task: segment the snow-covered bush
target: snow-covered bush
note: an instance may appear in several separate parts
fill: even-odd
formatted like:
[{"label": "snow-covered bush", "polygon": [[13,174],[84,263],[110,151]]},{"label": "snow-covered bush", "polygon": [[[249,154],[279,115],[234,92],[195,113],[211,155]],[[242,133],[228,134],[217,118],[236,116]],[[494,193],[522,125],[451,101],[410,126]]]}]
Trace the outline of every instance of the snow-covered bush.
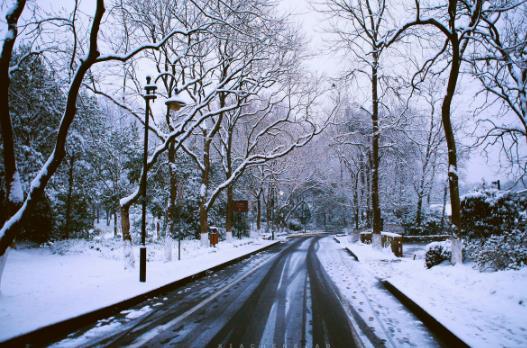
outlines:
[{"label": "snow-covered bush", "polygon": [[464,197],[462,203],[462,223],[461,234],[467,241],[466,256],[475,262],[477,268],[487,271],[509,269],[517,269],[527,264],[527,196],[523,194],[514,192],[502,192],[490,189],[481,189]]},{"label": "snow-covered bush", "polygon": [[510,232],[506,232],[501,235],[494,235],[484,239],[473,239],[468,241],[466,254],[474,261],[478,269],[482,271],[494,271],[508,269],[519,269],[527,264],[527,231],[516,229]]},{"label": "snow-covered bush", "polygon": [[422,219],[421,225],[419,226],[416,225],[414,216],[412,216],[408,219],[402,220],[401,225],[404,227],[406,235],[434,235],[443,234],[445,228],[441,221],[441,217],[436,214],[423,214]]},{"label": "snow-covered bush", "polygon": [[288,225],[287,226],[289,230],[295,231],[299,231],[304,229],[304,227],[298,219],[294,218],[288,221]]},{"label": "snow-covered bush", "polygon": [[434,242],[431,243],[426,246],[425,259],[426,268],[430,268],[443,262],[450,260],[451,256],[451,243],[448,239],[448,241]]},{"label": "snow-covered bush", "polygon": [[461,231],[464,237],[473,238],[486,238],[495,235],[499,235],[506,231],[511,231],[515,229],[524,230],[527,226],[527,195],[514,192],[501,192],[496,190],[483,188],[469,195],[465,195],[461,203],[462,222]]}]

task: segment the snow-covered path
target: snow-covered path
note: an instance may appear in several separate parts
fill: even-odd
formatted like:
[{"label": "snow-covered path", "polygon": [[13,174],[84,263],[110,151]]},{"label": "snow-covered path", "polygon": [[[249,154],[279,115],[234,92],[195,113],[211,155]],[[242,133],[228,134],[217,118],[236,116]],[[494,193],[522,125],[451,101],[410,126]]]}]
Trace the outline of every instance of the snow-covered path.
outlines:
[{"label": "snow-covered path", "polygon": [[375,334],[387,347],[433,347],[438,345],[434,337],[432,337],[428,329],[394,297],[384,289],[377,278],[345,251],[342,245],[335,242],[331,237],[319,240],[320,246],[317,254],[323,266],[350,305],[351,315],[360,316],[359,320],[372,329]]},{"label": "snow-covered path", "polygon": [[351,264],[353,275],[362,273],[375,278],[386,279],[399,290],[469,346],[478,347],[526,347],[527,341],[527,268],[494,272],[481,272],[473,268],[470,263],[460,264],[453,266],[446,262],[427,270],[422,259],[402,258],[395,258],[389,250],[373,251],[371,246],[360,243],[348,243],[347,236],[339,238],[344,247],[351,249],[361,262]]}]

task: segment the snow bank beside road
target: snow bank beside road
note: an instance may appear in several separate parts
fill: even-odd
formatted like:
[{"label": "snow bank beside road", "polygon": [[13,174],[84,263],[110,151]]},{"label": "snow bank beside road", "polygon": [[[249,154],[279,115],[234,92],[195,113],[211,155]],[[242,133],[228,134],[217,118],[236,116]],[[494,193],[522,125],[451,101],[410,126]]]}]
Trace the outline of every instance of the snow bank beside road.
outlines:
[{"label": "snow bank beside road", "polygon": [[10,251],[5,270],[0,301],[0,341],[4,340],[41,327],[95,310],[141,294],[231,260],[261,249],[276,242],[253,239],[245,239],[228,243],[222,242],[215,248],[198,248],[199,241],[185,241],[182,245],[183,252],[181,261],[162,262],[163,247],[159,245],[148,245],[147,283],[138,282],[138,269],[123,270],[122,249],[119,242],[103,241],[98,242],[74,241],[60,242],[51,247],[14,250]]},{"label": "snow bank beside road", "polygon": [[[361,334],[366,335],[362,339],[370,342],[372,346],[399,347],[434,347],[435,343],[422,323],[395,298],[380,286],[378,281],[372,273],[361,262],[357,262],[341,248],[345,242],[340,238],[342,244],[338,244],[330,238],[319,239],[319,248],[317,252],[317,256],[328,274],[339,289],[340,293],[350,305],[349,312],[351,319],[360,328]],[[359,260],[365,259],[368,254],[366,247],[359,256]],[[372,257],[378,253],[383,259],[386,255],[378,250],[368,256]]]},{"label": "snow bank beside road", "polygon": [[350,244],[341,239],[342,244],[355,253],[364,254],[362,259],[358,254],[361,266],[379,278],[387,279],[396,287],[469,345],[477,347],[518,347],[527,345],[527,267],[517,271],[503,271],[488,273],[482,273],[474,269],[469,265],[439,265],[427,270],[423,260],[413,260],[409,258],[401,258],[399,262],[386,262],[384,252],[373,251],[371,247],[360,244]]}]

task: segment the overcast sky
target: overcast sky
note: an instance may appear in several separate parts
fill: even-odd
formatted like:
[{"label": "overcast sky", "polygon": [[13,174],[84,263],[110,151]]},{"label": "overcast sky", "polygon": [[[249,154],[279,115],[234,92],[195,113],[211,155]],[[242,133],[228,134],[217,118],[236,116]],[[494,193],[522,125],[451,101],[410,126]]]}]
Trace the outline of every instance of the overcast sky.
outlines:
[{"label": "overcast sky", "polygon": [[[326,53],[331,36],[324,31],[327,27],[325,15],[318,13],[312,8],[310,0],[279,0],[279,12],[292,14],[292,21],[301,31],[309,41],[309,50],[316,55],[305,64],[309,69],[318,75],[323,74],[330,77],[337,76],[344,67],[343,58],[336,55]],[[490,149],[490,159],[488,163],[482,151],[473,151],[461,172],[462,178],[469,183],[479,182],[483,179],[490,181],[497,178],[504,179],[510,174],[501,170],[497,160],[499,156],[496,150]],[[456,97],[456,114],[462,115],[470,111],[474,106],[474,87],[461,86],[459,90],[463,93]],[[65,0],[58,2],[54,0],[43,0],[38,3],[44,7],[56,9],[61,8],[69,8],[73,0]],[[82,2],[83,11],[88,14],[93,7],[93,2],[86,0]],[[458,139],[468,144],[471,140],[458,135]],[[5,10],[5,0],[2,0],[2,10]],[[523,146],[523,153],[527,154],[527,146]]]},{"label": "overcast sky", "polygon": [[[307,0],[281,0],[279,6],[280,11],[292,14],[293,21],[310,41],[310,50],[316,54],[306,65],[312,71],[330,76],[337,76],[346,67],[342,58],[332,54],[327,54],[328,45],[331,41],[331,35],[325,31],[328,27],[325,15],[316,12],[312,5],[313,1]],[[471,152],[461,172],[462,178],[467,183],[480,183],[484,178],[487,182],[499,179],[504,180],[511,174],[500,168],[498,148],[489,148],[489,162],[482,150],[476,150]],[[460,88],[460,95],[455,97],[455,112],[461,116],[465,116],[475,108],[474,93],[476,86],[474,82],[465,79]],[[459,134],[457,139],[467,144],[472,143],[472,139]],[[523,153],[527,155],[527,144],[523,149]],[[321,0],[314,2],[320,4]]]}]

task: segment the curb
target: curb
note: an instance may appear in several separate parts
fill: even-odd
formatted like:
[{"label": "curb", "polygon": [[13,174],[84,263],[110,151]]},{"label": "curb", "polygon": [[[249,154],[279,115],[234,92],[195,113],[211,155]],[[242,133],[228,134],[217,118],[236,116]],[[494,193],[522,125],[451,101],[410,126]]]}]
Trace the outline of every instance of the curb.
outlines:
[{"label": "curb", "polygon": [[[356,254],[351,251],[348,247],[343,248],[345,249],[347,253],[355,259],[355,261],[359,262],[359,260]],[[337,243],[341,244],[340,240],[339,240],[335,237],[333,237],[334,241]]]},{"label": "curb", "polygon": [[356,254],[348,248],[346,247],[345,249],[351,257],[352,256],[355,260],[355,261],[359,262],[359,260]]},{"label": "curb", "polygon": [[167,284],[139,295],[133,297],[72,318],[57,322],[34,330],[11,338],[4,341],[0,341],[0,346],[17,347],[22,347],[34,345],[41,346],[63,337],[70,332],[109,316],[113,315],[123,310],[140,303],[152,297],[159,295],[203,277],[214,271],[217,271],[279,244],[280,240],[259,249],[199,272]]},{"label": "curb", "polygon": [[387,280],[381,280],[383,286],[389,291],[406,307],[415,315],[430,329],[435,333],[441,341],[449,346],[458,347],[468,347],[470,346],[457,336],[440,322],[427,312],[420,306],[391,283]]},{"label": "curb", "polygon": [[[409,297],[387,280],[379,279],[383,286],[403,304],[408,309],[428,327],[432,331],[436,334],[438,339],[443,343],[449,346],[458,347],[471,347],[457,336],[445,326],[426,311]],[[359,261],[358,257],[348,248],[345,248],[349,255],[353,257],[357,261]]]}]

